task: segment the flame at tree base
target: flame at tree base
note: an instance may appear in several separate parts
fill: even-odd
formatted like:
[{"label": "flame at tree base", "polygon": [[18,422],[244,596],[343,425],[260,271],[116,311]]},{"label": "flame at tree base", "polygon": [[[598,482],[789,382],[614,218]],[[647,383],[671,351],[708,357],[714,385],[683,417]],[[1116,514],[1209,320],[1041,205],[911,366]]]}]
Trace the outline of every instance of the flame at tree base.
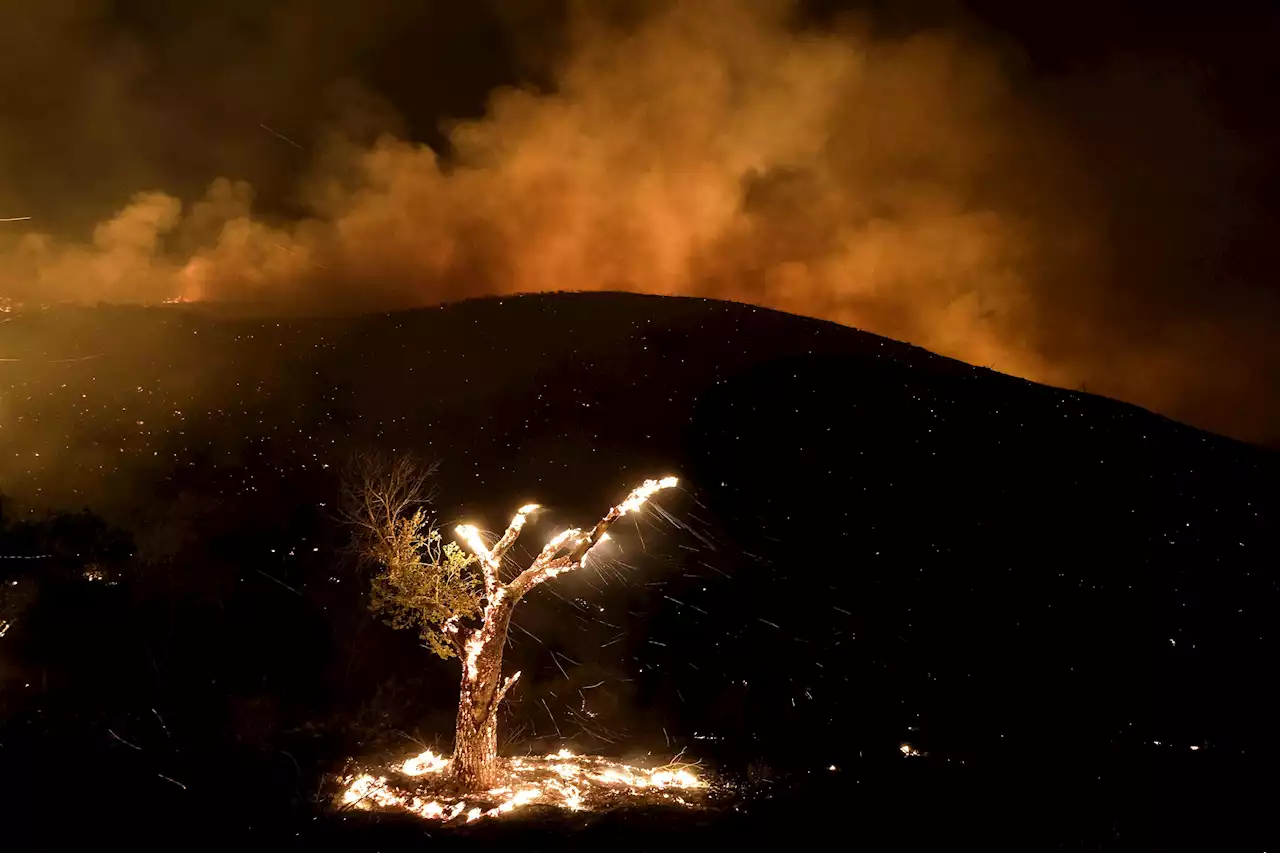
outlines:
[{"label": "flame at tree base", "polygon": [[601,811],[631,803],[643,802],[695,807],[702,805],[710,784],[694,774],[692,765],[670,765],[654,769],[640,768],[597,756],[577,756],[565,749],[552,755],[501,759],[502,779],[498,786],[483,792],[460,793],[452,787],[446,770],[450,761],[428,750],[385,773],[362,771],[341,778],[343,789],[338,799],[343,806],[366,810],[403,811],[428,820],[466,822],[507,814],[527,805],[551,806],[570,811]]}]

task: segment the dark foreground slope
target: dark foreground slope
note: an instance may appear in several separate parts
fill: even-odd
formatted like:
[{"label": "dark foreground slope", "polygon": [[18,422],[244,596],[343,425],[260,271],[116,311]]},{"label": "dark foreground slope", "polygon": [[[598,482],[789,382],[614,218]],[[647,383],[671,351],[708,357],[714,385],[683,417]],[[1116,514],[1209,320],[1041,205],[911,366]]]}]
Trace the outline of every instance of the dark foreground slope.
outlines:
[{"label": "dark foreground slope", "polygon": [[[0,328],[0,385],[3,490],[31,506],[92,507],[134,533],[142,556],[116,565],[116,587],[86,590],[48,583],[0,645],[9,766],[38,767],[54,741],[92,759],[95,780],[122,773],[173,810],[211,808],[222,814],[304,814],[323,770],[362,750],[417,751],[403,735],[448,737],[454,671],[362,611],[359,578],[340,562],[334,522],[335,472],[355,449],[411,450],[442,460],[440,512],[499,527],[514,507],[533,499],[549,507],[533,537],[591,519],[641,477],[676,472],[687,486],[633,528],[620,528],[610,559],[525,603],[507,660],[525,673],[509,719],[514,749],[559,747],[668,755],[684,747],[747,777],[776,780],[773,799],[753,801],[753,819],[781,827],[797,800],[829,798],[839,821],[853,808],[866,831],[920,833],[1024,846],[1131,844],[1151,831],[1193,845],[1259,827],[1265,795],[1244,781],[1275,757],[1277,702],[1263,677],[1277,651],[1276,456],[1102,398],[1035,385],[842,327],[722,302],[598,294],[524,296],[379,317],[261,322],[181,310],[101,309],[28,314]],[[757,833],[737,811],[705,830]],[[39,559],[12,576],[40,587]],[[930,754],[903,760],[903,740]],[[247,772],[257,781],[246,793],[232,785]]]}]

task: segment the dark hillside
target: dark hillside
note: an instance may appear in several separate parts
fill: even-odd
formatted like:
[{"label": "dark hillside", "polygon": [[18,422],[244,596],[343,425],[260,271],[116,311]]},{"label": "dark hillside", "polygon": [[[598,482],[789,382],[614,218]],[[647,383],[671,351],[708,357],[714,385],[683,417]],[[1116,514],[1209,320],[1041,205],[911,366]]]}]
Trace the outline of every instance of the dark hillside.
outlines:
[{"label": "dark hillside", "polygon": [[[1182,780],[1246,779],[1254,760],[1276,755],[1277,701],[1258,672],[1280,651],[1280,562],[1272,531],[1280,469],[1273,453],[1213,436],[1113,400],[1028,383],[847,328],[730,303],[610,294],[526,296],[374,317],[274,320],[216,317],[194,309],[69,309],[19,316],[1,326],[0,393],[0,488],[12,497],[7,511],[88,506],[135,535],[139,549],[108,608],[132,608],[132,630],[98,637],[115,651],[96,657],[94,678],[52,648],[82,596],[40,594],[0,644],[5,710],[34,732],[67,707],[85,708],[74,742],[130,753],[106,733],[165,752],[169,776],[193,787],[226,743],[290,781],[360,749],[412,750],[400,732],[447,739],[455,671],[366,614],[331,518],[336,472],[355,449],[411,450],[442,460],[440,513],[497,527],[525,500],[548,506],[536,536],[591,519],[642,477],[676,472],[685,487],[635,526],[618,527],[616,558],[523,604],[508,665],[525,671],[507,726],[518,742],[620,752],[692,750],[729,766],[799,770],[894,760],[904,740],[931,754],[921,762],[971,766],[1104,806],[1131,823],[1158,760],[1161,797],[1188,796]],[[38,586],[40,571],[25,564],[12,578]],[[104,666],[120,689],[101,693]]]}]

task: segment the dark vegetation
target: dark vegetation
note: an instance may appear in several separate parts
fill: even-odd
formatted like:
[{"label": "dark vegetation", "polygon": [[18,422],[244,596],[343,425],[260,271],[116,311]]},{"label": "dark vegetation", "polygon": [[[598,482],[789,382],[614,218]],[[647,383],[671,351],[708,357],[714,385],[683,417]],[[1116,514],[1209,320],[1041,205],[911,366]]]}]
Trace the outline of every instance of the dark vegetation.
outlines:
[{"label": "dark vegetation", "polygon": [[[113,831],[163,844],[197,824],[212,838],[276,838],[355,849],[398,841],[512,839],[535,848],[626,837],[639,849],[830,832],[883,848],[969,843],[1018,849],[1224,849],[1263,826],[1265,788],[1248,783],[1276,753],[1277,702],[1263,676],[1277,651],[1276,455],[1191,429],[1125,404],[1019,381],[846,328],[726,303],[598,294],[522,297],[377,317],[259,321],[179,309],[66,309],[26,315],[0,326],[0,378],[5,506],[0,551],[0,564],[11,628],[0,640],[0,795],[13,815],[40,815],[41,832]],[[353,451],[371,448],[438,458],[441,521],[470,520],[497,529],[529,499],[551,508],[531,542],[593,515],[646,475],[678,473],[686,489],[617,534],[617,560],[531,597],[518,618],[507,666],[525,673],[508,702],[509,753],[560,749],[668,757],[683,748],[741,781],[743,793],[721,813],[540,816],[448,834],[419,823],[327,812],[325,778],[351,756],[404,758],[426,744],[448,749],[457,672],[366,611],[366,582],[341,554],[346,535],[334,520],[338,470]],[[903,740],[930,754],[904,760]]]}]

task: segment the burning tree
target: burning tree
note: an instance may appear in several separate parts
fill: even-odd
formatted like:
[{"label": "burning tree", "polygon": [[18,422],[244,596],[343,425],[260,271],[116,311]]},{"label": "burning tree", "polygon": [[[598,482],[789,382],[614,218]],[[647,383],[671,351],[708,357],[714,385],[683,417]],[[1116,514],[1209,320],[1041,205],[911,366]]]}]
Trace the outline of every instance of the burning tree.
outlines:
[{"label": "burning tree", "polygon": [[346,516],[355,529],[355,549],[360,559],[377,567],[370,606],[396,628],[417,628],[428,648],[443,658],[457,657],[463,663],[451,768],[456,782],[470,791],[493,787],[500,775],[497,760],[497,721],[500,704],[521,673],[502,678],[503,652],[513,611],[522,598],[543,582],[580,567],[588,552],[605,538],[611,525],[627,513],[637,511],[656,491],[677,485],[676,477],[646,481],[604,515],[590,530],[568,529],[549,540],[529,566],[505,581],[504,560],[537,504],[521,506],[501,537],[491,546],[473,525],[459,525],[455,531],[471,552],[445,540],[428,509],[434,495],[429,486],[434,468],[403,457],[384,463],[367,457],[357,465],[345,488]]}]

